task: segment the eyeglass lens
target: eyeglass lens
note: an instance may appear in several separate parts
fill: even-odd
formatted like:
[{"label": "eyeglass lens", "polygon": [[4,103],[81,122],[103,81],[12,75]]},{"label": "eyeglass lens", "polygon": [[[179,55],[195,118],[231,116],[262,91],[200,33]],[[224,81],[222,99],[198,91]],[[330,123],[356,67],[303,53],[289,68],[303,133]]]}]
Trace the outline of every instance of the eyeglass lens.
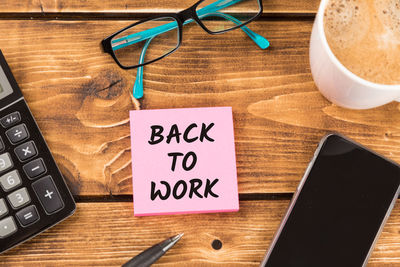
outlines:
[{"label": "eyeglass lens", "polygon": [[216,33],[228,30],[245,23],[253,19],[259,13],[261,8],[260,4],[258,0],[205,0],[198,5],[196,9],[196,13],[205,27],[210,31]]},{"label": "eyeglass lens", "polygon": [[179,42],[178,24],[174,17],[163,17],[141,23],[122,32],[117,35],[111,40],[111,44],[114,54],[121,65],[129,67],[148,62],[164,56],[176,48]]}]

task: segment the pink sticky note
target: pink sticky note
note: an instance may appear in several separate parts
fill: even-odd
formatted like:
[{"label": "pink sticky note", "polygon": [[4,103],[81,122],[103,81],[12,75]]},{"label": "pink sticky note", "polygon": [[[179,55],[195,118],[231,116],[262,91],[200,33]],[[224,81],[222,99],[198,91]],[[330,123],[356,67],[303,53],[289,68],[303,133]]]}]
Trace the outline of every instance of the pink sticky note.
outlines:
[{"label": "pink sticky note", "polygon": [[131,138],[134,208],[134,216],[172,214],[239,211],[239,206],[232,113],[231,107],[217,107],[215,108],[196,108],[130,111]]}]

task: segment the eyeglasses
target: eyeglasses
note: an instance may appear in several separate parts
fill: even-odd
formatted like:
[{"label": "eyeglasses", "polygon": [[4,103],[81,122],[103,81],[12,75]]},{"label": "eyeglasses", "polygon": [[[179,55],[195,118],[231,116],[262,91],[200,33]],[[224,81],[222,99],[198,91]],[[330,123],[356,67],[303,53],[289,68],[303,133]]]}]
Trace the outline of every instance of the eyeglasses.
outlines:
[{"label": "eyeglasses", "polygon": [[[148,18],[137,22],[128,26],[104,39],[102,42],[104,52],[109,53],[120,67],[124,69],[129,69],[138,68],[136,79],[133,89],[133,95],[137,100],[143,96],[143,66],[159,60],[169,55],[178,49],[181,44],[182,38],[182,26],[194,21],[209,34],[219,34],[239,28],[240,28],[262,49],[266,49],[269,45],[268,40],[251,30],[245,25],[254,20],[262,14],[263,7],[262,0],[200,0],[191,7],[176,14],[160,15]],[[245,14],[240,11],[246,10]]]}]

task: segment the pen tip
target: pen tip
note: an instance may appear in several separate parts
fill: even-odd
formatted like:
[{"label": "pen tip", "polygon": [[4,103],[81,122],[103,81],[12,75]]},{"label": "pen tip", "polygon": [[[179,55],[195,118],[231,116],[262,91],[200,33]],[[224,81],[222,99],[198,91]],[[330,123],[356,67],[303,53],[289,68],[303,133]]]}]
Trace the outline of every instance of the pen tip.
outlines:
[{"label": "pen tip", "polygon": [[175,239],[177,241],[181,239],[181,238],[184,234],[185,233],[181,233],[177,235],[172,238],[175,242]]},{"label": "pen tip", "polygon": [[184,234],[182,233],[181,233],[166,240],[161,243],[160,243],[163,248],[162,248],[165,253],[167,251],[178,242]]}]

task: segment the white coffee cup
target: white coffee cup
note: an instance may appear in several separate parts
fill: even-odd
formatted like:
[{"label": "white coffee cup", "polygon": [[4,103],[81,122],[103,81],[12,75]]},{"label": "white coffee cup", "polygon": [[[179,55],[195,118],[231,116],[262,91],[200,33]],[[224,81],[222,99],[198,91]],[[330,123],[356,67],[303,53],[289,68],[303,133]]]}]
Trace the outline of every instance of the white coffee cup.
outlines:
[{"label": "white coffee cup", "polygon": [[394,101],[400,101],[400,85],[384,85],[371,82],[359,77],[351,72],[339,62],[331,50],[329,46],[325,35],[323,21],[325,8],[329,0],[322,0],[320,4],[318,12],[315,19],[312,31],[310,43],[310,64],[313,78],[321,93],[330,101],[340,106],[353,109],[366,109],[376,107]]}]

